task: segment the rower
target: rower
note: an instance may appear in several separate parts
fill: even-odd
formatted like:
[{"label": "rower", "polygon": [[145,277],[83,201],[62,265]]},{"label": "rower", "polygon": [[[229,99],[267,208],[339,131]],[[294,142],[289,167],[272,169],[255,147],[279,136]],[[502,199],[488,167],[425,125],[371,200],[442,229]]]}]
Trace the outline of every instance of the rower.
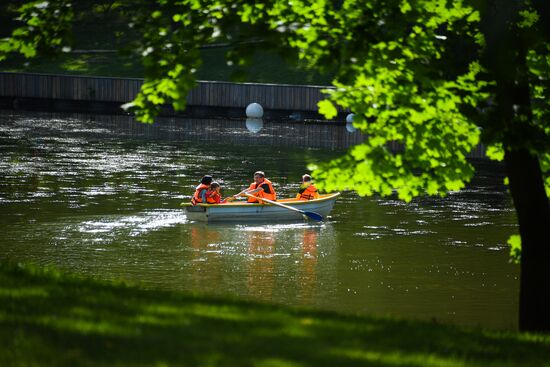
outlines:
[{"label": "rower", "polygon": [[262,203],[261,198],[263,198],[274,201],[276,200],[276,193],[270,180],[266,178],[263,171],[258,171],[254,173],[254,182],[246,189],[237,194],[233,195],[233,198],[237,198],[239,196],[246,196],[246,193],[255,196],[253,197],[249,196],[247,202],[252,203]]}]

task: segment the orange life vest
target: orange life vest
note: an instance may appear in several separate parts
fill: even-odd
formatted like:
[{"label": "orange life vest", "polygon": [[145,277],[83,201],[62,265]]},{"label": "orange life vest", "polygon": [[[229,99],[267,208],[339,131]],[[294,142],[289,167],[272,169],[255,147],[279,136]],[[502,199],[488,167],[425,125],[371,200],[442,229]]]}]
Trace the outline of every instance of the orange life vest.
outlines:
[{"label": "orange life vest", "polygon": [[206,195],[207,201],[207,203],[212,204],[216,204],[221,202],[221,196],[215,191],[207,191]]},{"label": "orange life vest", "polygon": [[[255,183],[255,182],[251,184],[249,188],[250,190],[254,190],[265,184],[267,184],[271,193],[267,193],[263,190],[260,191],[254,194],[253,195],[259,198],[264,198],[266,199],[275,201],[276,199],[276,194],[271,182],[266,178],[264,178],[262,182],[258,184]],[[249,197],[247,201],[249,202],[261,202],[261,200],[259,201],[259,200],[255,198]]]},{"label": "orange life vest", "polygon": [[202,190],[208,190],[209,186],[204,184],[201,184],[196,187],[196,190],[191,200],[192,204],[195,205],[202,202],[202,196],[201,194]]},{"label": "orange life vest", "polygon": [[298,199],[307,200],[311,200],[317,197],[318,196],[317,192],[317,188],[313,185],[315,184],[310,184],[310,185],[306,187],[299,190],[299,194],[297,196]]}]

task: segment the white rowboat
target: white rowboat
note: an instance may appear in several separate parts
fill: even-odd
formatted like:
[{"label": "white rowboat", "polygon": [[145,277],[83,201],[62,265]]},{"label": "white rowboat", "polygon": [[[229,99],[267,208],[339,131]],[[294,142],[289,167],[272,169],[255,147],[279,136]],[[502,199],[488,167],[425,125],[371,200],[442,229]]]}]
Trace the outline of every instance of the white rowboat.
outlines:
[{"label": "white rowboat", "polygon": [[[257,203],[231,202],[223,204],[205,204],[201,203],[194,206],[190,203],[181,203],[184,207],[188,219],[193,221],[208,222],[236,222],[259,221],[287,221],[304,220],[304,215],[298,212],[279,206],[266,203]],[[330,213],[336,200],[340,193],[333,193],[331,194],[321,194],[319,198],[311,200],[281,199],[276,202],[306,212],[313,212],[325,217]]]}]

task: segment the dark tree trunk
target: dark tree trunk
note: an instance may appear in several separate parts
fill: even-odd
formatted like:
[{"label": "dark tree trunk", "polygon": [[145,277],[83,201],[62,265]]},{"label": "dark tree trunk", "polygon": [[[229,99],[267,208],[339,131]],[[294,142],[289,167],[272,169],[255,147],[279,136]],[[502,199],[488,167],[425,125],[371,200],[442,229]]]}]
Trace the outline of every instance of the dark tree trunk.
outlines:
[{"label": "dark tree trunk", "polygon": [[[516,26],[521,19],[520,14],[526,3],[519,1],[484,0],[480,2],[483,15],[481,27],[486,38],[486,46],[483,56],[483,62],[491,76],[496,82],[493,112],[486,130],[489,142],[501,142],[505,151],[505,161],[510,189],[517,215],[522,245],[521,263],[519,311],[519,328],[523,331],[535,331],[550,332],[550,203],[546,194],[538,155],[545,150],[546,142],[545,133],[541,133],[541,127],[533,121],[527,61],[527,53],[531,44],[534,40],[529,33],[522,28]],[[542,10],[548,9],[539,1]],[[544,18],[548,13],[541,14]]]},{"label": "dark tree trunk", "polygon": [[533,331],[550,332],[550,204],[545,192],[538,158],[529,153],[526,149],[505,151],[505,162],[509,179],[510,190],[516,209],[522,243],[519,314],[519,328],[523,331]]}]

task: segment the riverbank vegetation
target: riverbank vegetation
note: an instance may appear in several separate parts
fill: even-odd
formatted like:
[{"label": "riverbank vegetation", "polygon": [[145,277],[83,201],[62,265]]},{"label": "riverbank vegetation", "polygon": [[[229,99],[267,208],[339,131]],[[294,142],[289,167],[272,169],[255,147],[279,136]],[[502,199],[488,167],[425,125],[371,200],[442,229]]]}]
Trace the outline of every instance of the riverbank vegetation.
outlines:
[{"label": "riverbank vegetation", "polygon": [[208,366],[212,365],[235,366],[352,366],[367,365],[390,366],[550,366],[550,336],[532,334],[461,328],[432,322],[420,322],[347,315],[255,303],[239,300],[147,289],[117,281],[100,281],[55,270],[3,262],[0,268],[0,366],[54,366],[58,365],[85,366]]},{"label": "riverbank vegetation", "polygon": [[[143,78],[145,72],[141,59],[135,57],[135,49],[141,47],[136,44],[138,35],[123,31],[130,19],[125,19],[125,13],[117,11],[116,3],[99,4],[88,1],[81,1],[79,7],[95,7],[95,11],[78,16],[73,25],[73,38],[72,49],[68,52],[52,55],[43,55],[29,60],[19,56],[0,63],[0,71],[112,77]],[[225,81],[309,85],[330,85],[332,78],[330,74],[323,75],[301,63],[288,63],[277,53],[264,50],[256,41],[240,46],[227,42],[204,45],[200,51],[202,63],[197,69],[196,74],[197,80],[216,81]],[[7,37],[16,24],[13,20],[17,8],[22,5],[22,1],[10,0],[0,5],[0,38]],[[237,47],[249,48],[249,59],[246,65],[231,65],[226,62],[226,54],[233,51]]]},{"label": "riverbank vegetation", "polygon": [[[311,85],[330,85],[330,77],[321,75],[312,71],[305,71],[299,68],[288,66],[278,55],[259,50],[254,53],[253,58],[249,66],[237,72],[225,63],[225,54],[229,48],[223,46],[218,48],[208,48],[201,51],[203,63],[198,69],[196,75],[198,80],[213,81],[246,82],[276,84]],[[97,76],[127,78],[142,78],[144,73],[142,64],[132,56],[125,55],[115,51],[89,50],[76,50],[70,53],[50,58],[37,58],[29,61],[20,57],[0,64],[0,71],[10,72],[35,73],[87,76]]]}]

